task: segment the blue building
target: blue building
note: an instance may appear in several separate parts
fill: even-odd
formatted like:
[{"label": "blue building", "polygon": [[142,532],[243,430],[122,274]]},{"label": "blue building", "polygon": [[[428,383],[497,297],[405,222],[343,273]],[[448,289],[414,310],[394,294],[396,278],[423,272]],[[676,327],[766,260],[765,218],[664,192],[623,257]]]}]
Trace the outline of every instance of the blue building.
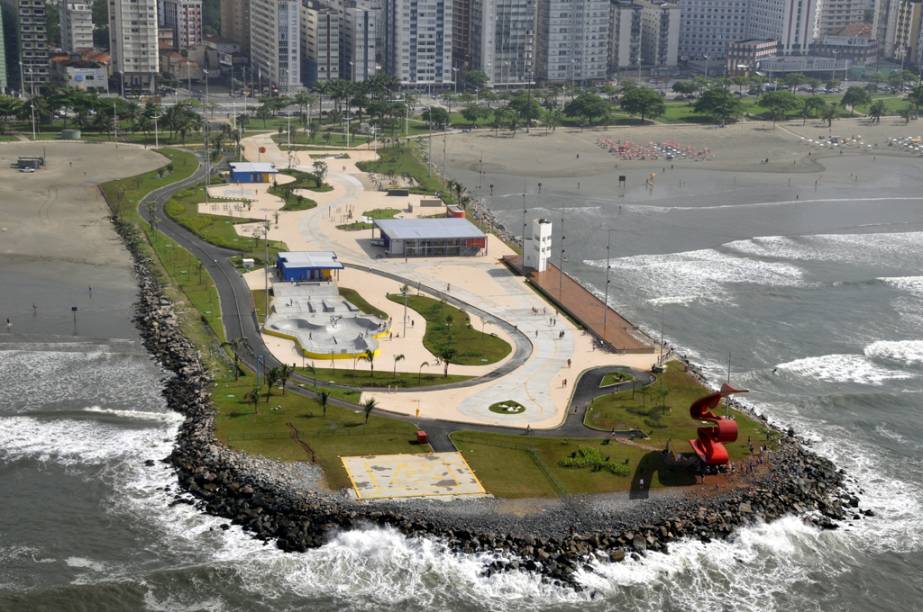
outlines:
[{"label": "blue building", "polygon": [[273,175],[278,174],[278,171],[274,164],[267,162],[229,162],[230,172],[230,179],[232,183],[270,183]]},{"label": "blue building", "polygon": [[276,265],[277,275],[280,280],[287,282],[330,281],[338,277],[338,271],[345,267],[338,261],[336,254],[331,251],[318,251],[316,252],[282,252],[278,254]]}]

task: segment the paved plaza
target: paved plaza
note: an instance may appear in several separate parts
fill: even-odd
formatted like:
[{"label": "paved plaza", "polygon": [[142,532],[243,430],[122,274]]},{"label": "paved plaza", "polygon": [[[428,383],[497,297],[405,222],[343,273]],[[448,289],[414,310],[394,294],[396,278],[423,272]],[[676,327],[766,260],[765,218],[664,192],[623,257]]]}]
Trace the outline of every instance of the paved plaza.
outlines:
[{"label": "paved plaza", "polygon": [[485,490],[461,454],[456,452],[380,455],[341,457],[343,464],[352,482],[357,497],[364,500],[410,498],[415,497],[478,497],[487,495]]}]

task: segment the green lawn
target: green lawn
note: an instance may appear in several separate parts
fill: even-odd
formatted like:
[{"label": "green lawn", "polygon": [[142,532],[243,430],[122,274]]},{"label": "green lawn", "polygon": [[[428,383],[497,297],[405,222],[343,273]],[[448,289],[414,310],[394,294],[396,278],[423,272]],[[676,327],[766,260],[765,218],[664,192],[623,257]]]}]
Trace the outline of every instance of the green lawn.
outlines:
[{"label": "green lawn", "polygon": [[[472,328],[468,315],[454,306],[422,295],[407,295],[406,304],[425,318],[427,323],[423,344],[433,355],[441,356],[444,350],[451,350],[455,353],[447,362],[459,365],[484,365],[498,362],[509,354],[512,349],[507,342],[498,337]],[[388,299],[399,304],[405,304],[405,297],[400,294],[388,294]]]},{"label": "green lawn", "polygon": [[[244,252],[245,256],[252,257],[261,265],[266,254],[262,240],[240,236],[233,227],[238,224],[249,223],[260,220],[198,213],[198,204],[205,202],[204,186],[199,185],[180,191],[166,203],[165,210],[168,216],[205,240],[215,245]],[[271,260],[279,251],[288,250],[284,243],[277,241],[270,241],[269,248]]]},{"label": "green lawn", "polygon": [[[345,125],[319,131],[314,131],[308,134],[303,131],[296,131],[292,136],[291,145],[308,145],[322,147],[346,147]],[[351,132],[349,140],[350,148],[368,143],[370,139],[368,135]],[[272,136],[273,141],[282,147],[288,145],[288,138],[286,133],[278,134]],[[353,129],[357,128],[359,124],[353,123]]]},{"label": "green lawn", "polygon": [[502,414],[519,414],[525,411],[527,409],[519,403],[513,400],[507,400],[505,401],[495,402],[489,406],[489,410],[495,413]]},{"label": "green lawn", "polygon": [[362,297],[356,290],[340,286],[338,288],[340,296],[347,300],[362,312],[376,317],[385,321],[389,318],[387,313],[373,306]]},{"label": "green lawn", "polygon": [[359,161],[356,166],[364,172],[375,173],[395,177],[411,177],[417,182],[418,186],[411,189],[413,193],[435,194],[448,204],[455,203],[455,194],[448,189],[444,181],[435,173],[431,173],[415,152],[413,143],[405,143],[398,146],[386,147],[378,150],[380,159],[372,161]]},{"label": "green lawn", "polygon": [[[697,437],[696,430],[701,424],[690,417],[688,408],[692,402],[710,392],[689,375],[678,362],[671,362],[664,373],[657,375],[657,381],[649,386],[635,391],[629,390],[597,397],[592,403],[585,420],[587,426],[604,431],[638,429],[651,436],[644,443],[661,449],[671,440],[675,452],[689,451],[687,441]],[[738,459],[749,454],[747,442],[749,436],[756,447],[766,440],[766,428],[760,422],[741,412],[731,409],[730,414],[734,416],[739,428],[738,442],[726,444],[732,459]]]},{"label": "green lawn", "polygon": [[620,383],[633,380],[633,376],[625,372],[612,372],[605,375],[601,381],[599,387],[603,388],[616,385]]},{"label": "green lawn", "polygon": [[236,382],[232,380],[220,381],[213,390],[213,400],[217,409],[216,436],[231,448],[284,461],[310,461],[310,453],[294,440],[290,422],[307,446],[313,451],[317,463],[323,468],[328,485],[333,489],[350,487],[349,480],[340,460],[341,456],[374,454],[413,453],[432,451],[430,446],[414,444],[416,428],[413,424],[372,415],[367,426],[363,414],[328,405],[326,418],[318,402],[289,392],[283,396],[278,388],[266,401],[264,385],[255,414],[253,404],[244,401],[244,397],[254,384],[253,375],[248,375]]},{"label": "green lawn", "polygon": [[[372,219],[391,219],[403,211],[398,209],[388,208],[382,208],[380,209],[371,209],[362,215]],[[373,227],[372,223],[360,221],[357,221],[346,224],[337,225],[338,229],[346,231],[352,231],[369,230]]]},{"label": "green lawn", "polygon": [[[631,488],[635,472],[650,462],[650,452],[643,449],[614,442],[605,445],[603,439],[547,438],[521,434],[501,434],[461,431],[453,433],[450,437],[487,490],[498,497],[520,498],[525,497],[541,497],[625,491]],[[585,448],[596,448],[612,462],[622,464],[628,459],[629,476],[621,476],[605,471],[593,471],[587,468],[569,468],[561,466],[558,462]],[[663,471],[663,478],[657,477],[646,481],[655,487],[692,483],[692,479],[684,476],[680,482],[677,476]]]},{"label": "green lawn", "polygon": [[258,322],[262,325],[265,321],[266,315],[266,310],[265,306],[266,302],[266,289],[260,289],[258,290],[251,290],[251,293],[254,304]]},{"label": "green lawn", "polygon": [[[375,367],[374,376],[370,373],[367,361],[361,360],[357,362],[357,369],[338,369],[318,367],[327,362],[315,361],[316,375],[318,381],[360,387],[390,387],[407,388],[432,386],[464,381],[473,378],[469,376],[451,375],[444,377],[441,373],[423,372],[422,376],[417,373],[398,372],[395,376],[393,369],[393,360],[389,363],[376,359],[374,363]],[[306,376],[314,378],[315,374],[308,368],[298,367],[298,371]]]}]

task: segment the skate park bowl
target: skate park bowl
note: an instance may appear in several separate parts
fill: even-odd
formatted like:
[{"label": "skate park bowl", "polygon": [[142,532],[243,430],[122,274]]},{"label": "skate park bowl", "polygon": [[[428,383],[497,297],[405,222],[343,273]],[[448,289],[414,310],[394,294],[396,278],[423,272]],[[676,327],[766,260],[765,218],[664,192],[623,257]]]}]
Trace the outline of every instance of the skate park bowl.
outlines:
[{"label": "skate park bowl", "polygon": [[273,288],[274,296],[271,313],[263,329],[265,333],[294,341],[304,356],[317,359],[350,359],[366,355],[366,350],[378,354],[378,338],[388,333],[388,323],[375,317],[361,312],[352,304],[340,296],[335,284],[331,282],[312,283],[276,283]]}]

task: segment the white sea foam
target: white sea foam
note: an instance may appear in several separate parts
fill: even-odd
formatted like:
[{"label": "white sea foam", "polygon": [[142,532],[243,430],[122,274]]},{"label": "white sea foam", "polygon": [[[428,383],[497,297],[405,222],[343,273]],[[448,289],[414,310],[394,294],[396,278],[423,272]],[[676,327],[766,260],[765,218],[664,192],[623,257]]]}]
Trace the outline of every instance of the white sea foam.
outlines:
[{"label": "white sea foam", "polygon": [[837,261],[900,265],[906,265],[908,257],[923,256],[923,232],[884,232],[880,233],[845,234],[819,234],[789,237],[785,236],[764,236],[730,242],[721,246],[737,253],[758,258],[783,259],[801,261]]},{"label": "white sea foam", "polygon": [[877,341],[867,345],[864,349],[865,356],[871,359],[899,362],[904,364],[915,365],[923,364],[923,340],[904,340],[902,341]]},{"label": "white sea foam", "polygon": [[923,276],[904,276],[900,277],[879,277],[879,280],[896,288],[910,293],[917,296],[923,296]]},{"label": "white sea foam", "polygon": [[880,367],[862,355],[846,354],[833,354],[803,358],[779,364],[777,369],[804,377],[835,383],[852,383],[870,385],[881,385],[890,380],[908,379],[914,377],[912,373]]},{"label": "white sea foam", "polygon": [[[725,285],[745,283],[769,286],[799,286],[803,284],[803,271],[795,265],[784,263],[760,261],[756,259],[722,253],[714,249],[704,249],[677,253],[656,255],[639,255],[621,258],[611,261],[613,274],[628,276],[634,285],[656,293],[651,299],[676,299],[680,297],[687,303],[692,299],[704,301],[715,300],[727,301],[730,297]],[[605,269],[607,260],[586,260],[584,264]]]}]

